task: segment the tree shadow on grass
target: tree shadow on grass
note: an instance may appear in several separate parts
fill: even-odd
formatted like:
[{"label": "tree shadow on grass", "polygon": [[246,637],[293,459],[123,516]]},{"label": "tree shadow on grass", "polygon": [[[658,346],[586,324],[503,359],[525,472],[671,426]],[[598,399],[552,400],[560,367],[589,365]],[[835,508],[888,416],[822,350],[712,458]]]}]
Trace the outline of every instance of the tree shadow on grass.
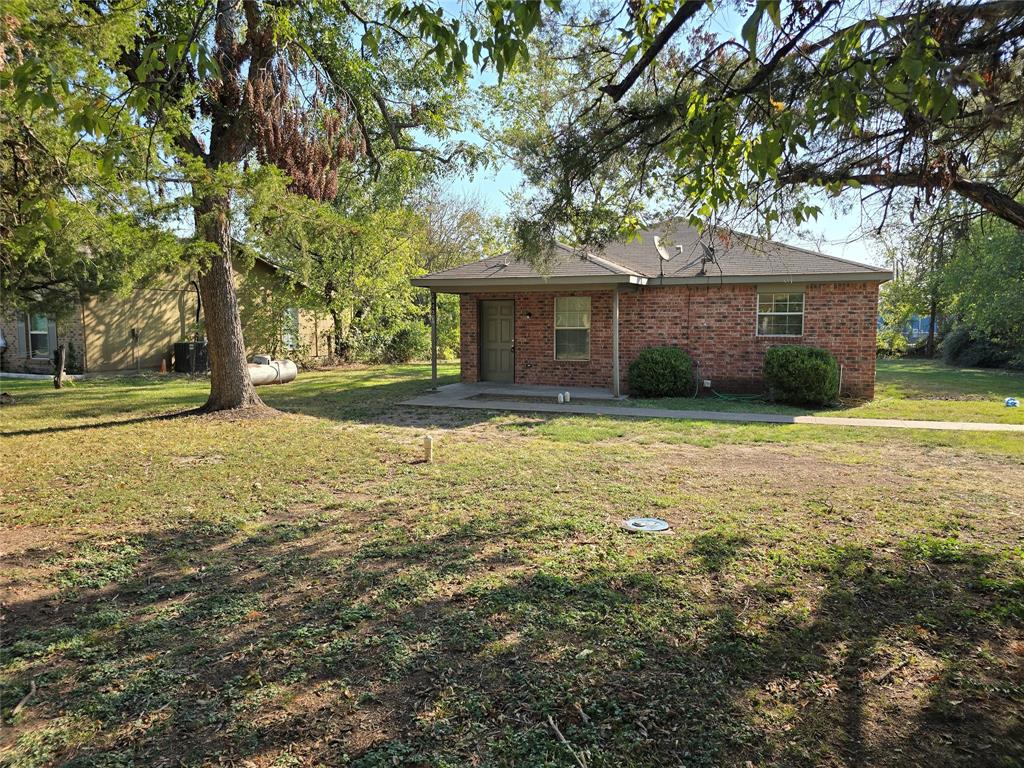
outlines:
[{"label": "tree shadow on grass", "polygon": [[30,429],[19,429],[7,431],[0,431],[0,436],[8,437],[29,436],[48,434],[55,434],[93,429],[98,429],[133,425],[151,422],[166,421],[175,419],[202,415],[205,411],[200,407],[184,410],[150,414],[133,417],[50,426]]},{"label": "tree shadow on grass", "polygon": [[[283,413],[305,415],[345,423],[440,429],[465,426],[490,420],[493,414],[480,411],[417,408],[399,405],[402,401],[427,392],[429,379],[411,378],[403,371],[390,375],[379,369],[368,369],[364,375],[339,378],[312,375],[285,385],[262,387],[258,391],[266,405]],[[134,388],[112,380],[83,396],[80,391],[75,402],[61,404],[61,417],[67,422],[0,431],[0,435],[11,437],[63,433],[132,425],[183,417],[204,415],[201,405],[194,405],[196,398],[194,391],[178,388],[154,397],[152,384],[148,382],[144,399],[133,400]],[[37,393],[25,396],[24,404],[32,404]],[[441,379],[442,383],[450,383],[458,377],[450,376]]]},{"label": "tree shadow on grass", "polygon": [[919,547],[900,554],[831,546],[795,581],[770,574],[746,583],[723,578],[748,551],[719,537],[680,542],[679,558],[622,557],[635,538],[610,531],[598,555],[573,541],[571,520],[539,521],[523,514],[422,525],[390,523],[367,510],[287,516],[245,533],[229,527],[189,527],[76,545],[61,554],[26,553],[5,565],[14,569],[47,566],[59,590],[8,604],[3,655],[3,717],[11,724],[11,708],[36,681],[37,692],[1,738],[40,764],[153,766],[207,763],[329,765],[574,765],[576,761],[549,725],[549,717],[587,766],[739,765],[1011,765],[1024,758],[1018,672],[1007,643],[1020,639],[1024,584],[1005,575],[989,557],[967,552],[937,558]]},{"label": "tree shadow on grass", "polygon": [[743,549],[751,543],[747,537],[717,530],[698,535],[693,541],[691,551],[699,560],[706,571],[715,574],[719,573],[734,559],[740,555]]}]

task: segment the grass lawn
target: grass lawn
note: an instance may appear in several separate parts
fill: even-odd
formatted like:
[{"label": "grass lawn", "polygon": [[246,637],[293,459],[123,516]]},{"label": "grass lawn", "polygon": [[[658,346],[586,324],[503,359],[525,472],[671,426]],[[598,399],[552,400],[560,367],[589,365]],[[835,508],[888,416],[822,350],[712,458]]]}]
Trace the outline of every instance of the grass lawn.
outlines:
[{"label": "grass lawn", "polygon": [[[0,411],[0,582],[4,605],[0,658],[0,766],[589,766],[1017,766],[1024,760],[1024,441],[1016,434],[839,429],[798,425],[753,425],[416,409],[396,405],[428,385],[427,366],[402,366],[301,374],[296,383],[260,391],[283,414],[267,419],[154,418],[202,403],[206,386],[174,378],[92,380],[56,393],[43,382],[4,381],[18,402]],[[899,378],[898,365],[880,372],[885,392],[988,394],[992,385],[971,374]],[[628,534],[617,523],[634,513],[663,516],[674,526],[671,535]],[[426,431],[436,436],[434,464],[420,463],[420,440]]]},{"label": "grass lawn", "polygon": [[989,369],[958,369],[930,359],[878,360],[875,398],[869,402],[849,402],[833,408],[809,409],[769,403],[760,399],[743,398],[725,399],[712,396],[695,398],[634,399],[625,402],[640,407],[671,408],[689,410],[746,411],[800,415],[825,415],[851,417],[984,422],[1024,424],[1024,407],[1009,408],[1004,405],[1005,398],[1013,395],[1024,403],[1024,373]]}]

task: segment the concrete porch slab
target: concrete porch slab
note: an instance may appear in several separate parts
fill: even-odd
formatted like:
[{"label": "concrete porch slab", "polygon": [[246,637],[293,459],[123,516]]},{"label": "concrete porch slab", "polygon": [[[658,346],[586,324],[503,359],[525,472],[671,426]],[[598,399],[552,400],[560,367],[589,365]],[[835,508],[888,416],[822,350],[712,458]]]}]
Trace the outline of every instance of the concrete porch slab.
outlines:
[{"label": "concrete porch slab", "polygon": [[488,395],[498,397],[549,397],[554,401],[559,393],[570,392],[570,399],[616,401],[615,397],[609,389],[586,387],[526,385],[490,382],[479,382],[477,383],[456,383],[439,387],[437,391],[430,393],[429,397],[440,397],[453,400],[461,400]]},{"label": "concrete porch slab", "polygon": [[512,396],[556,396],[559,391],[566,391],[557,387],[535,387],[520,385],[453,384],[442,387],[437,391],[404,401],[401,405],[481,410],[630,417],[642,419],[663,419],[784,424],[805,424],[841,427],[857,427],[962,431],[992,431],[1024,433],[1024,424],[856,418],[848,417],[800,416],[747,412],[726,412],[636,407],[617,405],[611,393],[604,390],[593,390],[604,393],[603,397],[596,397],[576,393],[589,391],[588,388],[569,388],[572,398],[591,399],[607,399],[608,403],[568,403],[518,402],[507,400],[470,399],[481,395]]}]

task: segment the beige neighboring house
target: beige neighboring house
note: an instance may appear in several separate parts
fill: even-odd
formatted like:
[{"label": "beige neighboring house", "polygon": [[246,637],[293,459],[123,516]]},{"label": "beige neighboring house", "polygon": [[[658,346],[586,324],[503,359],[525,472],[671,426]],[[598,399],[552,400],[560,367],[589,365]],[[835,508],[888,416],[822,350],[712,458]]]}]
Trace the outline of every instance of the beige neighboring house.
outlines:
[{"label": "beige neighboring house", "polygon": [[[67,343],[66,368],[70,373],[157,371],[163,362],[172,371],[174,344],[195,338],[197,295],[192,273],[163,274],[135,287],[127,295],[107,294],[79,303],[68,316],[59,318],[41,313],[9,312],[0,307],[0,326],[6,346],[0,357],[0,371],[47,374],[52,373],[54,354],[60,343]],[[288,296],[278,292],[296,293],[278,275],[278,266],[257,257],[251,271],[235,274],[249,355],[267,353],[311,363],[327,357],[329,323],[317,314],[288,304]]]}]

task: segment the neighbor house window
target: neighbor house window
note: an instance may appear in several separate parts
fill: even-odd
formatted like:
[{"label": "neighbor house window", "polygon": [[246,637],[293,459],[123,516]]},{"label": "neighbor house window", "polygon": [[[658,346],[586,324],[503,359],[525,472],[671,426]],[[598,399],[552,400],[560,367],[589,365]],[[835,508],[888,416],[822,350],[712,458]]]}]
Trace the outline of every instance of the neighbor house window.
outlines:
[{"label": "neighbor house window", "polygon": [[804,294],[800,292],[758,292],[757,321],[757,336],[801,336],[803,331]]},{"label": "neighbor house window", "polygon": [[292,351],[298,348],[299,342],[299,310],[293,307],[285,309],[284,314],[284,320],[282,334],[282,343],[285,350]]},{"label": "neighbor house window", "polygon": [[49,341],[49,318],[44,314],[33,313],[28,316],[28,341],[30,357],[36,359],[49,359],[52,353]]},{"label": "neighbor house window", "polygon": [[555,302],[555,360],[588,360],[590,355],[591,297],[556,297]]}]

